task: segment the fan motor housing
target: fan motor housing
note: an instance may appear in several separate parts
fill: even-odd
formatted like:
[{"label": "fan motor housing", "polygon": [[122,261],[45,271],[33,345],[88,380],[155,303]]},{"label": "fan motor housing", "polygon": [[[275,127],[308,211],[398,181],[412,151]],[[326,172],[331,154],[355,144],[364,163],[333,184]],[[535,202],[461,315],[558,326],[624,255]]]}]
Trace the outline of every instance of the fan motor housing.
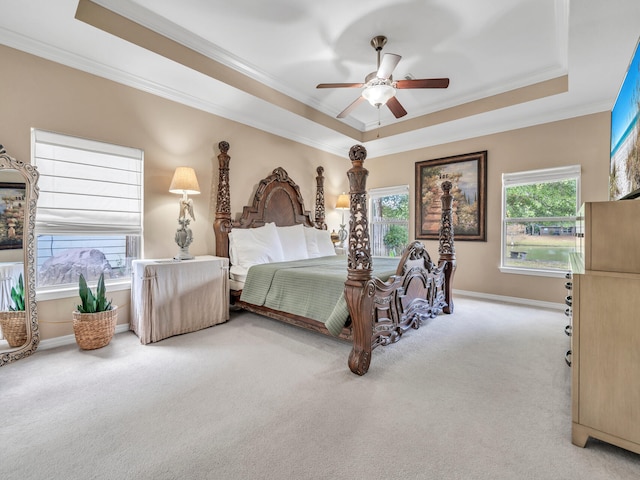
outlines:
[{"label": "fan motor housing", "polygon": [[[365,82],[363,83],[367,84],[372,81],[377,79],[377,70],[376,72],[372,72],[365,77]],[[393,77],[391,76],[390,75],[388,79],[391,84],[393,81]]]}]

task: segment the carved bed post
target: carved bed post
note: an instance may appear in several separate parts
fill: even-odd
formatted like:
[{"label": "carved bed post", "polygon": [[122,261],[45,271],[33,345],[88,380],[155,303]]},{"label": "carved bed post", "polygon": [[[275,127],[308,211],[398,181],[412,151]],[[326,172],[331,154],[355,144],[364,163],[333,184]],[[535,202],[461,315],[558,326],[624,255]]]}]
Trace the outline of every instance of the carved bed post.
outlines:
[{"label": "carved bed post", "polygon": [[375,290],[372,279],[372,262],[368,227],[367,212],[366,178],[369,172],[362,166],[367,154],[365,147],[361,145],[356,145],[350,148],[349,156],[353,166],[347,173],[350,185],[350,212],[348,254],[348,274],[344,292],[352,322],[353,336],[353,347],[348,360],[350,370],[359,375],[364,375],[368,370],[371,359],[373,326],[372,321],[373,295]]},{"label": "carved bed post", "polygon": [[229,242],[228,235],[231,230],[230,197],[229,180],[229,167],[230,157],[227,153],[229,149],[229,143],[225,141],[221,141],[218,145],[221,152],[218,156],[219,168],[219,175],[216,210],[216,214],[214,224],[214,229],[216,244],[216,256],[229,258]]},{"label": "carved bed post", "polygon": [[452,213],[452,203],[453,199],[450,193],[452,186],[451,181],[444,181],[442,185],[443,194],[441,198],[442,206],[442,213],[441,224],[439,234],[439,255],[440,253],[439,263],[446,262],[444,270],[445,276],[445,299],[447,306],[443,308],[443,312],[449,314],[453,313],[454,309],[452,290],[452,284],[456,266]]},{"label": "carved bed post", "polygon": [[322,166],[318,166],[316,170],[318,175],[316,177],[316,187],[315,210],[315,214],[314,219],[316,228],[326,230],[327,226],[325,222],[325,210],[324,187],[324,177],[323,175],[324,169]]}]

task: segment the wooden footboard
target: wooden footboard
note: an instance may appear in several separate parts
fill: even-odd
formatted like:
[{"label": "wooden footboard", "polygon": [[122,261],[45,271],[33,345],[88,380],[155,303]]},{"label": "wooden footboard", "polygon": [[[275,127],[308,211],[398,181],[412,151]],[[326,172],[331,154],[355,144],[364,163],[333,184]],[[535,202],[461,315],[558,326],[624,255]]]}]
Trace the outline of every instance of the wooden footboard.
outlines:
[{"label": "wooden footboard", "polygon": [[345,283],[345,294],[352,322],[353,344],[348,363],[352,372],[362,376],[368,371],[372,350],[378,346],[396,342],[408,328],[418,328],[422,322],[443,312],[452,313],[453,303],[451,285],[456,266],[451,213],[452,202],[450,193],[451,182],[443,182],[442,211],[442,223],[440,231],[440,258],[437,266],[432,262],[422,243],[414,242],[404,252],[395,276],[385,282],[372,277],[372,262],[367,214],[366,179],[369,173],[363,166],[367,150],[359,144],[350,149],[351,168],[347,173],[350,185],[350,215],[348,257],[348,277]]}]

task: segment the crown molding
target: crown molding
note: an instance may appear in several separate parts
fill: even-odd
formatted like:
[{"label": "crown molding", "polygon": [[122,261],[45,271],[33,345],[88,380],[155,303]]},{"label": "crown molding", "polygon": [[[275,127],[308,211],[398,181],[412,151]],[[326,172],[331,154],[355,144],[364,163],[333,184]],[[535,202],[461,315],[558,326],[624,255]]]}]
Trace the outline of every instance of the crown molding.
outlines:
[{"label": "crown molding", "polygon": [[[609,101],[602,101],[584,105],[579,105],[542,113],[532,116],[519,116],[515,119],[510,116],[488,122],[481,122],[483,126],[465,126],[459,125],[467,119],[457,120],[449,124],[442,124],[433,128],[442,127],[434,135],[424,135],[417,131],[408,132],[403,139],[401,149],[395,145],[385,146],[376,145],[376,141],[365,143],[370,159],[412,151],[439,145],[502,133],[543,124],[609,111],[611,107]],[[414,139],[409,138],[413,136],[419,137]],[[457,124],[456,129],[451,126]]]},{"label": "crown molding", "polygon": [[[87,0],[111,11],[211,59],[237,71],[250,78],[272,88],[329,116],[334,117],[339,113],[327,108],[326,104],[316,99],[288,86],[275,77],[263,71],[258,67],[247,62],[219,46],[200,37],[159,15],[133,2],[123,2],[115,0]],[[366,128],[364,123],[351,117],[342,120],[346,124],[362,132]]]}]

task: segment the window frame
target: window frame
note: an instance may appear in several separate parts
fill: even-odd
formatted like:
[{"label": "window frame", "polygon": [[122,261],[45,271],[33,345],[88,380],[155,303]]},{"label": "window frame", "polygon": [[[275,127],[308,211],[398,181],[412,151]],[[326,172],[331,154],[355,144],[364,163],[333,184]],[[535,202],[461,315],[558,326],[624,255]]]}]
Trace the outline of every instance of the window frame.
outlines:
[{"label": "window frame", "polygon": [[[405,185],[400,185],[387,187],[373,188],[368,191],[368,214],[369,232],[372,245],[372,256],[373,254],[374,230],[374,225],[375,225],[381,222],[374,222],[373,215],[373,204],[375,199],[393,195],[406,195],[409,202],[409,214],[406,222],[407,232],[409,236],[409,244],[411,241],[410,232],[411,204],[409,196],[410,194],[409,184]],[[401,252],[397,252],[399,257]]]},{"label": "window frame", "polygon": [[[114,235],[125,238],[125,242],[129,245],[129,237],[140,237],[134,240],[138,245],[138,258],[143,258],[144,192],[144,151],[140,149],[40,129],[31,128],[31,163],[38,168],[38,153],[36,148],[39,144],[58,146],[80,152],[84,151],[113,156],[117,165],[119,159],[128,158],[129,165],[134,169],[129,171],[137,182],[126,184],[136,189],[136,197],[130,197],[132,202],[137,204],[136,210],[128,209],[124,212],[136,212],[137,217],[134,223],[127,222],[120,224],[110,222],[102,224],[97,220],[99,216],[93,218],[94,228],[89,224],[73,222],[67,224],[58,222],[51,224],[45,223],[39,228],[36,214],[36,227],[34,233],[37,239],[40,235],[92,237],[93,236],[102,237]],[[78,288],[76,283],[36,286],[37,299],[47,300],[77,296]],[[131,289],[131,276],[127,274],[118,278],[104,279],[110,292]],[[71,152],[70,158],[61,158],[62,165],[67,162],[77,163],[73,158],[75,154]],[[42,157],[46,164],[55,165],[55,157]],[[97,164],[90,160],[85,165],[95,165],[102,168],[109,163]],[[70,176],[62,177],[50,174],[50,178],[70,179]],[[114,185],[123,184],[120,178],[106,181],[115,181]],[[79,190],[67,189],[69,193],[78,194]],[[105,231],[104,224],[116,228]],[[114,195],[112,198],[124,199],[126,197]],[[119,212],[107,208],[104,212]],[[95,286],[96,280],[89,282],[90,286]],[[57,189],[50,188],[50,192],[58,193]],[[100,181],[105,182],[104,178],[100,176]],[[77,178],[84,178],[77,175],[72,175]],[[44,179],[44,172],[39,176]],[[39,270],[36,265],[36,276]],[[119,171],[118,166],[112,167]]]},{"label": "window frame", "polygon": [[[509,266],[505,265],[507,224],[524,220],[528,222],[543,221],[576,221],[581,202],[581,165],[576,165],[566,166],[502,174],[502,189],[501,236],[499,269],[502,273],[559,278],[564,278],[567,273],[563,270]],[[564,217],[546,217],[506,218],[507,207],[506,202],[506,192],[508,187],[541,183],[549,183],[564,180],[576,180],[576,202],[575,215]]]}]

